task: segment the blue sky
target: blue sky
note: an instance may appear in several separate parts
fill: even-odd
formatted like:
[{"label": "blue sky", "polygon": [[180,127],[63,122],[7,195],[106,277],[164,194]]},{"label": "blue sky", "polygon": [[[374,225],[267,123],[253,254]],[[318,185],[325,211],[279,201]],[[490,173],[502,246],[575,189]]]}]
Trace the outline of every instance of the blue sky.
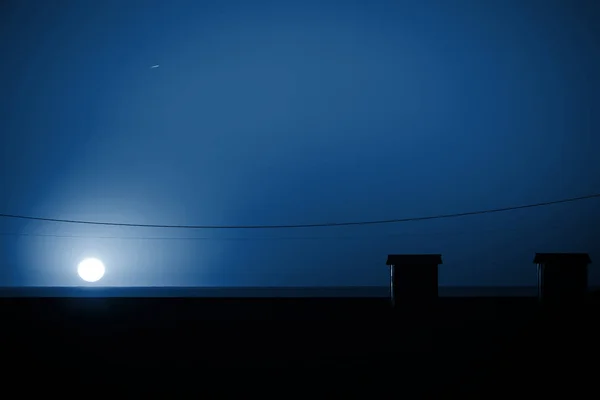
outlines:
[{"label": "blue sky", "polygon": [[[386,1],[320,2],[82,1],[4,1],[0,19],[0,88],[0,212],[44,217],[137,223],[218,225],[295,224],[413,217],[520,205],[600,192],[600,135],[600,11],[592,1]],[[256,231],[233,230],[195,231],[87,226],[0,219],[0,285],[77,285],[76,264],[81,257],[96,256],[106,263],[105,285],[268,286],[387,285],[388,274],[385,260],[388,253],[443,253],[440,281],[445,285],[535,285],[534,252],[585,251],[598,258],[599,219],[597,199],[580,202],[491,215],[378,226]],[[592,271],[592,280],[600,284],[600,274]]]}]

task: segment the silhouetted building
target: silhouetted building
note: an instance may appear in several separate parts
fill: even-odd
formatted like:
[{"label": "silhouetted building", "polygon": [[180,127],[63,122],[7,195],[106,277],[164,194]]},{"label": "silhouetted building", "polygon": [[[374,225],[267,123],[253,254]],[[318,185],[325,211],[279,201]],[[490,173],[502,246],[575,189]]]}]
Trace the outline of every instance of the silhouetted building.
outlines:
[{"label": "silhouetted building", "polygon": [[391,298],[394,305],[398,304],[415,305],[417,306],[430,304],[436,300],[438,296],[438,265],[442,264],[442,259],[440,254],[406,254],[404,255],[388,255],[386,264],[390,266],[391,282]]},{"label": "silhouetted building", "polygon": [[537,264],[538,282],[538,296],[543,302],[559,303],[572,302],[582,300],[585,298],[587,292],[588,278],[588,266],[592,261],[587,253],[536,253],[533,263]]}]

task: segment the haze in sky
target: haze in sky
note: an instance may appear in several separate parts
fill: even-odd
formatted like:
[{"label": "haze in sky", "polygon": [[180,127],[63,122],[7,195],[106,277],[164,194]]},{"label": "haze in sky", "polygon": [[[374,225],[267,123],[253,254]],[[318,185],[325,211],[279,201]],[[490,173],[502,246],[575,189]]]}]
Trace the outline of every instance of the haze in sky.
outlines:
[{"label": "haze in sky", "polygon": [[[127,223],[189,225],[257,225],[302,224],[418,217],[534,203],[600,192],[600,59],[600,11],[595,1],[510,0],[320,1],[75,1],[49,2],[4,0],[0,6],[0,133],[0,213]],[[584,251],[600,263],[598,199],[487,215],[371,226],[253,230],[188,230],[78,225],[0,218],[0,286],[43,285],[78,285],[77,262],[95,256],[106,264],[103,285],[261,286],[385,286],[389,278],[385,260],[388,253],[441,253],[440,284],[464,286],[535,285],[534,252]],[[591,282],[600,283],[592,263]]]}]

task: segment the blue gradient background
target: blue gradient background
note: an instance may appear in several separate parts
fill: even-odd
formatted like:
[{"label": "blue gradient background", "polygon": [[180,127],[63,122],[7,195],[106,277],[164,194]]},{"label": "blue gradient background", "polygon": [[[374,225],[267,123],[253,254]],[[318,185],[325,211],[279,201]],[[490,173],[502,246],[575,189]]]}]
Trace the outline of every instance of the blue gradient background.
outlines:
[{"label": "blue gradient background", "polygon": [[[398,218],[496,208],[584,195],[600,191],[600,10],[594,1],[473,0],[237,2],[167,1],[22,1],[2,1],[0,16],[0,212],[44,217],[139,223],[229,225],[252,224],[294,224]],[[491,215],[376,226],[256,231],[192,231],[88,226],[0,219],[0,286],[79,285],[75,264],[84,256],[98,256],[108,266],[103,285],[252,286],[385,286],[389,277],[385,261],[387,253],[443,253],[440,284],[458,286],[535,285],[534,251],[585,251],[600,263],[599,200],[586,201]],[[592,284],[600,284],[600,273],[591,270]]]}]

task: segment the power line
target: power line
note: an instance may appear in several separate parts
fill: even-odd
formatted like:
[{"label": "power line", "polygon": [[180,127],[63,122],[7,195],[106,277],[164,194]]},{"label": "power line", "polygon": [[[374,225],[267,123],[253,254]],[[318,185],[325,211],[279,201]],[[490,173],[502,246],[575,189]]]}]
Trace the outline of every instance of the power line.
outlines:
[{"label": "power line", "polygon": [[[301,240],[344,240],[367,239],[380,239],[402,237],[429,236],[443,236],[476,235],[498,232],[515,231],[523,231],[523,227],[503,227],[491,229],[479,229],[471,231],[424,232],[409,232],[376,234],[358,235],[313,236],[255,236],[245,237],[241,236],[235,237],[212,237],[208,236],[198,237],[191,236],[187,237],[163,236],[106,236],[63,234],[27,233],[19,232],[0,232],[0,236],[27,237],[83,239],[120,240],[138,240],[143,241],[147,240],[184,241],[238,241]],[[565,226],[557,224],[552,226],[544,225],[545,230],[553,228],[559,229]],[[536,231],[540,228],[536,226],[530,228]]]},{"label": "power line", "polygon": [[0,217],[18,219],[63,223],[74,224],[149,228],[190,229],[281,229],[304,228],[329,227],[374,225],[409,222],[438,219],[443,219],[486,214],[504,212],[522,209],[534,208],[589,199],[596,198],[600,198],[600,193],[584,196],[576,197],[544,202],[508,207],[467,212],[426,216],[395,219],[329,223],[300,224],[292,225],[181,225],[142,224],[75,220],[48,218],[9,214],[0,214]]}]

